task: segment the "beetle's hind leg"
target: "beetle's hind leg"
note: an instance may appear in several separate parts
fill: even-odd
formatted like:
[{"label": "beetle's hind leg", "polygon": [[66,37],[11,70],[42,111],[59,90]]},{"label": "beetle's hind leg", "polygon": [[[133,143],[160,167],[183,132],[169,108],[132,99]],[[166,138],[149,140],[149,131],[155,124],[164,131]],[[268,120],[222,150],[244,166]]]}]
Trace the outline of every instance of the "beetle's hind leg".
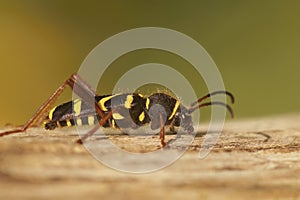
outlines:
[{"label": "beetle's hind leg", "polygon": [[[70,86],[73,91],[81,98],[92,106],[96,105],[95,106],[97,112],[101,118],[104,118],[104,114],[102,110],[100,108],[94,97],[96,94],[94,90],[82,79],[76,74],[72,74],[67,80],[63,82],[63,84],[59,87],[57,89],[42,105],[30,119],[20,128],[10,130],[0,133],[0,137],[12,134],[26,131],[29,128],[36,125],[39,126],[43,121],[48,111],[56,100],[66,88],[66,86]],[[90,100],[93,99],[92,101]]]}]

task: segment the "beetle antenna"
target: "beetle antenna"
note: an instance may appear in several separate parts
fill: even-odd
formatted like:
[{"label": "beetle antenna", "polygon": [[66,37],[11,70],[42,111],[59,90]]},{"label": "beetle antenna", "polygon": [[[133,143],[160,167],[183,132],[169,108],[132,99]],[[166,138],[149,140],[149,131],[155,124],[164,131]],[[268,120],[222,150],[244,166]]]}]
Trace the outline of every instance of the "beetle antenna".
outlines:
[{"label": "beetle antenna", "polygon": [[224,94],[230,97],[232,105],[235,101],[233,94],[227,91],[216,91],[211,93],[210,93],[200,98],[196,101],[192,103],[191,103],[190,107],[193,107],[204,100],[212,96],[219,94]]},{"label": "beetle antenna", "polygon": [[200,109],[202,107],[206,107],[214,105],[220,105],[226,107],[226,108],[229,112],[232,118],[234,117],[233,109],[227,104],[222,102],[216,101],[214,102],[208,102],[197,105],[188,109],[188,113],[191,113],[198,109]]}]

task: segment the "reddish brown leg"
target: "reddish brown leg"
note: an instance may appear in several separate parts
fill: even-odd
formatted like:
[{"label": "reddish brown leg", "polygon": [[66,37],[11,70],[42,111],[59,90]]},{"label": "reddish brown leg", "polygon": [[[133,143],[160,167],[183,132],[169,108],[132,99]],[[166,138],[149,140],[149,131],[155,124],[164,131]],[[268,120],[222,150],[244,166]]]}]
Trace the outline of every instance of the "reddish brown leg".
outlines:
[{"label": "reddish brown leg", "polygon": [[2,133],[0,133],[0,136],[8,135],[14,133],[23,132],[27,130],[30,126],[34,125],[36,121],[41,121],[38,119],[42,118],[43,113],[47,111],[48,109],[57,98],[63,91],[66,87],[68,84],[68,80],[63,83],[49,98],[38,110],[27,122],[28,123],[24,124],[22,128],[10,130]]},{"label": "reddish brown leg", "polygon": [[82,144],[84,140],[85,140],[89,137],[93,135],[102,125],[106,123],[109,118],[111,117],[113,112],[114,112],[116,111],[111,111],[106,115],[105,116],[105,117],[100,120],[97,126],[96,126],[92,129],[86,134],[81,138],[76,141],[78,143]]},{"label": "reddish brown leg", "polygon": [[[104,114],[102,110],[100,108],[94,97],[96,93],[95,92],[90,86],[86,83],[76,74],[72,74],[71,77],[64,82],[49,98],[38,110],[27,122],[22,128],[15,129],[7,131],[0,133],[0,137],[3,136],[15,133],[23,132],[25,131],[30,127],[34,125],[40,125],[43,120],[44,120],[45,114],[50,108],[50,107],[64,90],[65,89],[67,85],[71,87],[74,92],[85,101],[91,105],[95,105],[96,111],[102,119],[103,117],[104,119]],[[91,103],[91,99],[93,99],[92,101]]]},{"label": "reddish brown leg", "polygon": [[91,105],[89,106],[95,106],[97,114],[102,118],[105,116],[99,105],[95,100],[95,98],[96,92],[80,77],[76,74],[73,74],[70,79],[66,80],[68,81],[68,83],[74,92],[87,103]]},{"label": "reddish brown leg", "polygon": [[162,148],[163,147],[167,146],[166,145],[165,140],[164,142],[165,138],[165,128],[163,118],[161,113],[160,116],[160,121],[161,127],[160,125],[161,130],[160,131],[160,136]]}]

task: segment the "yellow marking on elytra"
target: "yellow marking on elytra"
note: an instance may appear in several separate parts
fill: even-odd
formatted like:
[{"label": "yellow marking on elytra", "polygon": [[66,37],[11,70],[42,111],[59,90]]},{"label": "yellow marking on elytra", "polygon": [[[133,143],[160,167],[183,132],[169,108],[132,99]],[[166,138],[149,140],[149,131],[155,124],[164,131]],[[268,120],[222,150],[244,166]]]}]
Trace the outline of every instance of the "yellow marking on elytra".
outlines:
[{"label": "yellow marking on elytra", "polygon": [[119,120],[124,119],[124,117],[120,114],[116,112],[117,113],[113,113],[112,115],[114,119]]},{"label": "yellow marking on elytra", "polygon": [[57,127],[61,127],[60,123],[58,122],[60,121],[56,121]]},{"label": "yellow marking on elytra", "polygon": [[112,119],[112,127],[115,128],[116,128],[115,121],[116,120]]},{"label": "yellow marking on elytra", "polygon": [[169,120],[171,120],[175,114],[180,104],[179,101],[176,101],[175,105],[171,114],[168,119]]},{"label": "yellow marking on elytra", "polygon": [[127,95],[127,97],[124,105],[126,109],[127,107],[128,109],[131,108],[131,105],[134,99],[132,95]]},{"label": "yellow marking on elytra", "polygon": [[66,122],[68,127],[72,126],[72,125],[69,119],[67,119]]},{"label": "yellow marking on elytra", "polygon": [[105,102],[109,100],[115,96],[117,95],[112,95],[110,96],[102,98],[100,101],[98,101],[100,107],[102,111],[108,111],[108,110],[105,106]]},{"label": "yellow marking on elytra", "polygon": [[55,111],[57,107],[53,107],[55,108],[52,108],[49,112],[48,118],[51,120],[52,120],[54,111]]},{"label": "yellow marking on elytra", "polygon": [[146,109],[148,110],[149,109],[150,99],[148,97],[146,100]]},{"label": "yellow marking on elytra", "polygon": [[94,116],[88,116],[88,125],[94,125]]},{"label": "yellow marking on elytra", "polygon": [[75,115],[76,116],[80,115],[82,102],[80,99],[76,99],[75,101],[74,99],[73,107]]},{"label": "yellow marking on elytra", "polygon": [[142,122],[144,120],[145,116],[144,110],[139,116],[139,121]]},{"label": "yellow marking on elytra", "polygon": [[82,120],[80,118],[76,120],[78,126],[82,126]]}]

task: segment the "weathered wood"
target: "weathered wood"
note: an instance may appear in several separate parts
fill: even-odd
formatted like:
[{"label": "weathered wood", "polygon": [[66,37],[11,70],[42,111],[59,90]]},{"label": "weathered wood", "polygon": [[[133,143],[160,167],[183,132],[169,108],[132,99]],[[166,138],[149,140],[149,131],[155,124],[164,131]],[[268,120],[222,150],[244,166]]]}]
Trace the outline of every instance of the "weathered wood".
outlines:
[{"label": "weathered wood", "polygon": [[[156,198],[173,199],[271,199],[300,198],[300,115],[294,115],[238,121],[228,121],[221,136],[212,152],[202,160],[198,159],[199,152],[203,138],[202,134],[198,135],[188,151],[177,161],[170,166],[156,172],[140,175],[135,175],[116,171],[105,166],[90,156],[84,147],[73,142],[78,138],[73,129],[65,129],[54,131],[46,131],[40,128],[33,128],[26,132],[0,138],[0,199],[86,199],[90,198],[105,199],[150,199]],[[135,152],[144,152],[150,150],[154,150],[160,146],[159,137],[140,136],[136,138],[123,135],[109,135],[110,139],[123,148]],[[205,131],[207,125],[201,125],[200,133]]]}]

